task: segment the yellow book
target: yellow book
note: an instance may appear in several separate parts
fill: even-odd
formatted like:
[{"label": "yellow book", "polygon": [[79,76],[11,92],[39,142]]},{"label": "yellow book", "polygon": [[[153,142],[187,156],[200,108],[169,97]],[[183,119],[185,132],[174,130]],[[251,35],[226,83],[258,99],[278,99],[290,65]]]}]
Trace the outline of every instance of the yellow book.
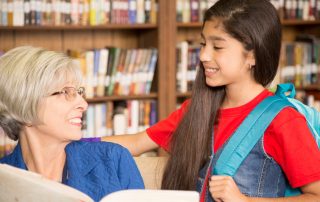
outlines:
[{"label": "yellow book", "polygon": [[7,0],[7,7],[8,5],[7,9],[8,7],[7,14],[8,26],[13,26],[13,0]]},{"label": "yellow book", "polygon": [[89,13],[89,24],[92,26],[97,25],[96,17],[97,7],[97,0],[89,0],[89,6],[90,4]]}]

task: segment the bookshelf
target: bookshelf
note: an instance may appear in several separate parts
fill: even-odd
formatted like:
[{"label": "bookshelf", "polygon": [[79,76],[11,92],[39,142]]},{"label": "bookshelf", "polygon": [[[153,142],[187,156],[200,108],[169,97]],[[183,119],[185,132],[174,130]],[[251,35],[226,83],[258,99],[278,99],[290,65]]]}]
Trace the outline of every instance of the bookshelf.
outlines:
[{"label": "bookshelf", "polygon": [[[282,20],[281,23],[284,26],[298,26],[315,25],[320,25],[320,20]],[[202,22],[195,22],[183,23],[179,22],[178,24],[177,22],[177,27],[180,28],[201,28],[202,24]]]},{"label": "bookshelf", "polygon": [[157,99],[158,97],[157,93],[149,93],[151,94],[141,95],[137,95],[119,96],[113,96],[115,95],[110,96],[96,97],[92,98],[88,98],[86,99],[88,103],[98,103],[112,101],[130,100],[136,100],[153,99]]},{"label": "bookshelf", "polygon": [[68,50],[88,50],[105,48],[107,46],[112,46],[126,49],[149,48],[156,48],[158,51],[158,56],[156,68],[150,94],[120,96],[108,96],[89,98],[87,100],[89,104],[101,104],[111,102],[121,102],[136,100],[143,102],[150,100],[157,100],[157,120],[167,117],[174,107],[175,95],[171,94],[172,89],[171,87],[174,82],[175,76],[174,62],[175,58],[175,47],[172,45],[175,41],[175,34],[174,30],[176,26],[176,22],[171,20],[175,15],[175,2],[171,0],[157,0],[157,23],[118,24],[108,23],[108,24],[89,26],[91,25],[38,25],[16,26],[4,26],[0,24],[0,50],[6,51],[17,46],[26,45],[38,46],[53,50],[66,52]]}]

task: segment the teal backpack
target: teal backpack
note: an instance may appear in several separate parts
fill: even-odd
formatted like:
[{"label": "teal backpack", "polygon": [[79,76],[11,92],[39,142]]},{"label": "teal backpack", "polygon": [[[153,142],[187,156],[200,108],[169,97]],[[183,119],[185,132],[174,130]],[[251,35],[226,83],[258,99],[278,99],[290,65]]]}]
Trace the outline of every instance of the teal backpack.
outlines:
[{"label": "teal backpack", "polygon": [[[275,117],[283,108],[289,106],[294,108],[304,115],[307,121],[309,128],[313,135],[319,148],[320,146],[320,113],[314,109],[302,103],[294,98],[295,94],[295,90],[294,85],[290,83],[279,84],[274,96],[269,96],[256,106],[253,111],[249,114],[232,136],[225,147],[211,172],[216,175],[223,175],[234,176],[237,170],[243,161],[253,148],[261,137],[263,136],[264,132]],[[292,196],[301,194],[300,190],[287,187],[285,196]]]}]

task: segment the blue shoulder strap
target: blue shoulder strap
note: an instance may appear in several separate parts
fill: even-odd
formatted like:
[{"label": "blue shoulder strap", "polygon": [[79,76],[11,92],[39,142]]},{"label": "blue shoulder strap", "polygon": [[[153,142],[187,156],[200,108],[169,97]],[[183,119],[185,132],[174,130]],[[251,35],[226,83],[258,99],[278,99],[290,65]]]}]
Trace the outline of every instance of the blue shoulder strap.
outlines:
[{"label": "blue shoulder strap", "polygon": [[[295,89],[289,84],[281,84],[278,88],[275,96],[270,96],[266,98],[254,108],[254,110],[249,114],[236,131],[232,136],[226,145],[221,153],[211,174],[219,175],[223,175],[234,176],[237,170],[240,166],[243,161],[247,156],[262,136],[267,128],[275,117],[282,109],[286,107],[298,108],[287,99],[294,97],[295,93]],[[292,189],[289,185],[286,189],[285,196],[292,196],[297,195],[301,193],[299,189]],[[287,92],[290,92],[290,95],[286,95]]]},{"label": "blue shoulder strap", "polygon": [[288,106],[292,106],[292,104],[286,100],[280,97],[276,96],[269,96],[256,106],[253,111],[249,114],[236,131],[232,136],[224,148],[217,161],[212,174],[234,176],[237,170],[243,161],[253,148],[262,136],[269,125],[274,118],[283,108]]}]

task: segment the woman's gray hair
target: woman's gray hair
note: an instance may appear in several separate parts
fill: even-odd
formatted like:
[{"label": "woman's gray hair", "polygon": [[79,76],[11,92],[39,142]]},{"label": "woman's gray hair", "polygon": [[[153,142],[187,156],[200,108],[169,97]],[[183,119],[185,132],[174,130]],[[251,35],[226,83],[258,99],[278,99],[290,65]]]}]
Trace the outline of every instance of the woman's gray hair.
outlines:
[{"label": "woman's gray hair", "polygon": [[38,110],[41,99],[52,94],[56,90],[62,86],[67,82],[71,82],[78,86],[81,84],[82,80],[81,72],[78,64],[72,59],[65,54],[40,48],[28,46],[23,46],[12,49],[0,57],[0,126],[9,137],[14,140],[18,140],[21,127],[23,125],[33,124],[39,122],[38,114]]}]

